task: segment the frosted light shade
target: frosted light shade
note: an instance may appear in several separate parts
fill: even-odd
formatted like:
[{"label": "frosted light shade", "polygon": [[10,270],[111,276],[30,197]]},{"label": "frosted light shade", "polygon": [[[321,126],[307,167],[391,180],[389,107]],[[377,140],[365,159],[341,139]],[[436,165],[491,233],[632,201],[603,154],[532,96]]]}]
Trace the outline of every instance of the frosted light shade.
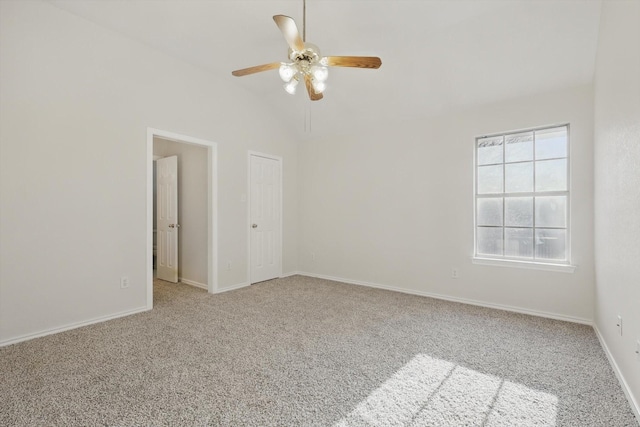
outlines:
[{"label": "frosted light shade", "polygon": [[293,95],[296,93],[296,89],[298,82],[298,80],[296,79],[290,79],[290,81],[284,85],[284,89],[290,94]]},{"label": "frosted light shade", "polygon": [[327,80],[328,76],[328,68],[324,66],[314,65],[316,66],[311,67],[311,73],[314,79],[319,82],[324,82]]},{"label": "frosted light shade", "polygon": [[321,93],[326,89],[326,85],[323,81],[319,81],[314,79],[312,79],[312,85],[315,92],[316,93]]},{"label": "frosted light shade", "polygon": [[279,69],[279,74],[282,80],[286,83],[290,82],[293,77],[296,73],[297,71],[296,67],[292,64],[290,64],[282,63]]}]

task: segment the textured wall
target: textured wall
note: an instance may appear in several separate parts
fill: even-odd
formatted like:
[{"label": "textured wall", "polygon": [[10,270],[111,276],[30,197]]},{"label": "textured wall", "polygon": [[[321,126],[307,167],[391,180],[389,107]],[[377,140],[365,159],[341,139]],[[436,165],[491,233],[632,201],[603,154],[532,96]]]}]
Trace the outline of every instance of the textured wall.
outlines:
[{"label": "textured wall", "polygon": [[[595,79],[595,211],[596,285],[596,324],[635,399],[636,412],[640,417],[640,357],[635,354],[636,341],[640,339],[640,1],[604,1],[603,5]],[[618,314],[623,317],[623,336],[619,335],[616,326]]]},{"label": "textured wall", "polygon": [[[300,267],[302,271],[424,292],[547,313],[589,322],[593,317],[593,150],[593,95],[590,85],[575,88],[489,105],[429,120],[411,121],[375,126],[367,133],[302,143],[300,150],[300,224],[304,225],[300,234]],[[492,133],[567,122],[571,124],[571,188],[572,260],[578,267],[574,274],[568,273],[475,265],[470,262],[473,252],[473,161],[475,137]],[[451,268],[459,268],[460,279],[451,279]]]},{"label": "textured wall", "polygon": [[[219,259],[233,261],[233,270],[222,269],[218,277],[220,288],[247,282],[247,205],[240,200],[247,191],[247,149],[284,157],[284,224],[283,259],[285,272],[297,269],[296,143],[283,123],[272,116],[263,101],[230,83],[232,76],[222,79],[42,2],[2,1],[0,5],[0,189],[2,200],[0,208],[0,342],[146,307],[146,256],[147,126],[218,143]],[[130,277],[130,289],[120,290],[119,281],[124,274]]]}]

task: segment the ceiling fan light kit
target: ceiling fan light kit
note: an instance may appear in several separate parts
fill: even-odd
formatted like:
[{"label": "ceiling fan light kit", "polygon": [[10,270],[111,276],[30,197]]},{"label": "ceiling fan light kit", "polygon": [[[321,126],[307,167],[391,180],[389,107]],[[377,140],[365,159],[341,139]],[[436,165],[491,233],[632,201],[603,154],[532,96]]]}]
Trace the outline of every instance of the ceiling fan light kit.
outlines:
[{"label": "ceiling fan light kit", "polygon": [[290,49],[290,59],[293,61],[288,63],[282,62],[279,68],[279,75],[285,84],[284,87],[287,92],[291,94],[295,94],[298,82],[302,79],[310,78],[312,87],[315,93],[319,94],[323,93],[326,88],[326,81],[328,77],[328,67],[320,62],[319,50],[314,46],[306,43],[305,48],[302,52],[295,52]]},{"label": "ceiling fan light kit", "polygon": [[[379,57],[337,56],[322,57],[317,46],[305,42],[301,37],[294,20],[290,17],[283,15],[276,15],[272,18],[280,29],[289,46],[288,54],[289,62],[278,62],[256,66],[238,70],[231,72],[235,76],[243,76],[277,68],[281,79],[284,83],[284,88],[287,93],[294,95],[299,81],[304,80],[309,97],[313,101],[321,99],[326,88],[326,84],[329,74],[328,67],[333,66],[377,69],[382,65]],[[306,22],[306,3],[303,9],[303,22]]]}]

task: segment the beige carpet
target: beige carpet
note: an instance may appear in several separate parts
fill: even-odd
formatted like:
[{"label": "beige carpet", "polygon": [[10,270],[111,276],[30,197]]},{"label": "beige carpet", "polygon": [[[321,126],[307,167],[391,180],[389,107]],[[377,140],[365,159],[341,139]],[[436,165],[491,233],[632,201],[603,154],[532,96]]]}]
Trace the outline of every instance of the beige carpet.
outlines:
[{"label": "beige carpet", "polygon": [[157,281],[154,288],[155,310],[38,339],[0,349],[0,426],[314,426],[638,426],[591,327],[310,278],[297,276],[263,283],[216,296],[196,288]]}]

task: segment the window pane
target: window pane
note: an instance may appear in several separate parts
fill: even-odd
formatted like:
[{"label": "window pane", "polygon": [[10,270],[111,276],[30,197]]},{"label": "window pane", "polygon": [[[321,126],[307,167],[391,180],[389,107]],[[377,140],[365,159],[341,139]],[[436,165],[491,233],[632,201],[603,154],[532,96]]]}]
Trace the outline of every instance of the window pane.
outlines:
[{"label": "window pane", "polygon": [[535,257],[539,259],[558,260],[566,260],[566,230],[546,229],[535,229]]},{"label": "window pane", "polygon": [[505,199],[505,226],[526,227],[533,227],[533,197],[513,197]]},{"label": "window pane", "polygon": [[477,250],[478,254],[487,255],[502,255],[502,228],[490,227],[477,227]]},{"label": "window pane", "polygon": [[478,194],[497,193],[503,193],[503,165],[496,165],[494,166],[482,166],[478,167]]},{"label": "window pane", "polygon": [[553,196],[551,197],[536,197],[536,206],[535,210],[536,214],[536,227],[566,227],[566,206],[567,196]]},{"label": "window pane", "polygon": [[559,128],[555,128],[536,131],[535,136],[536,136],[535,143],[535,157],[537,160],[542,159],[565,157],[567,156],[567,127],[561,127]]},{"label": "window pane", "polygon": [[525,163],[517,163],[505,165],[505,192],[509,193],[514,192],[533,192],[533,162],[527,162]]},{"label": "window pane", "polygon": [[552,128],[511,133],[476,139],[476,213],[476,255],[493,258],[504,258],[556,263],[568,262],[569,210],[569,156],[568,125]]},{"label": "window pane", "polygon": [[484,138],[478,140],[478,148],[477,152],[478,158],[478,165],[494,164],[503,162],[503,136],[496,137]]},{"label": "window pane", "polygon": [[477,200],[478,217],[477,215],[477,225],[484,226],[503,226],[503,198],[481,198]]},{"label": "window pane", "polygon": [[505,228],[505,256],[513,257],[532,258],[533,256],[533,228]]},{"label": "window pane", "polygon": [[505,162],[512,162],[533,160],[533,132],[527,132],[513,135],[506,135],[505,138],[506,143],[505,148]]},{"label": "window pane", "polygon": [[535,167],[535,191],[563,191],[567,190],[567,159],[559,159],[557,160],[549,160],[536,162]]}]

